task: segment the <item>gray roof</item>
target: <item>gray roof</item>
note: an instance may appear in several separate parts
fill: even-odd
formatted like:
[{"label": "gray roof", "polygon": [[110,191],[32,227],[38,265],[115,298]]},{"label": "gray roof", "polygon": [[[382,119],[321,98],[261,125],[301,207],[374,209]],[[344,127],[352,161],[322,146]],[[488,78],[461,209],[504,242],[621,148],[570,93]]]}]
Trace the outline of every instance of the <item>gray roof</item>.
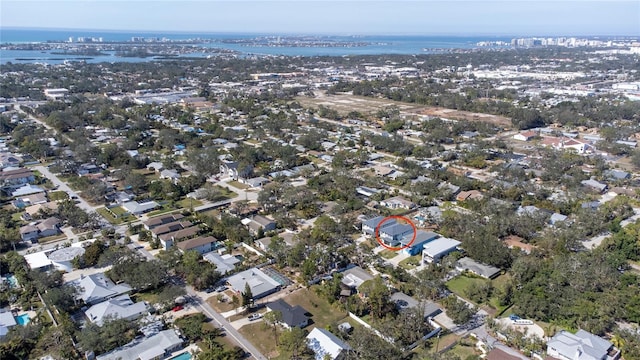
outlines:
[{"label": "gray roof", "polygon": [[407,224],[401,224],[397,223],[399,224],[394,224],[393,226],[385,227],[382,229],[380,229],[380,232],[392,236],[404,234],[408,232],[413,232],[413,228],[411,225]]},{"label": "gray roof", "polygon": [[310,318],[306,315],[307,311],[299,305],[292,306],[282,299],[277,300],[269,303],[266,306],[273,311],[280,311],[282,315],[282,321],[290,327],[296,326],[304,321]]},{"label": "gray roof", "polygon": [[121,206],[127,211],[132,214],[137,214],[146,212],[154,209],[160,206],[159,205],[159,204],[154,201],[150,201],[142,203],[139,203],[135,201],[125,203]]},{"label": "gray roof", "polygon": [[500,269],[493,266],[483,264],[476,261],[468,257],[460,258],[457,263],[457,267],[461,269],[470,271],[483,277],[487,278],[491,278],[500,272]]},{"label": "gray roof", "polygon": [[163,215],[151,218],[145,222],[144,223],[147,227],[151,229],[153,228],[161,225],[170,223],[183,218],[184,217],[181,213],[176,213],[174,214]]},{"label": "gray roof", "polygon": [[608,177],[612,179],[616,179],[620,180],[629,178],[631,174],[627,172],[622,170],[615,169],[611,169],[604,172],[604,174]]},{"label": "gray roof", "polygon": [[355,266],[343,272],[342,283],[350,287],[355,287],[356,288],[366,281],[374,278],[373,276],[359,266]]},{"label": "gray roof", "polygon": [[596,189],[600,191],[604,191],[607,187],[607,185],[603,183],[601,183],[595,180],[591,179],[587,180],[580,181],[582,185],[590,187]]},{"label": "gray roof", "polygon": [[[434,240],[440,236],[435,233],[430,231],[426,231],[418,230],[415,239],[411,245],[413,247],[420,246],[433,240]],[[400,242],[402,246],[406,246],[411,241],[413,237],[413,232],[403,238]]]},{"label": "gray roof", "polygon": [[[396,292],[390,296],[390,300],[396,304],[396,306],[400,311],[411,308],[415,308],[419,306],[421,302],[408,295],[401,292]],[[442,312],[442,309],[435,303],[431,301],[427,300],[422,300],[424,312],[424,317],[432,317]]]},{"label": "gray roof", "polygon": [[608,350],[612,345],[610,342],[588,332],[580,329],[575,335],[565,331],[561,331],[554,336],[547,344],[548,348],[552,348],[560,354],[568,358],[579,360],[600,360],[606,357]]},{"label": "gray roof", "polygon": [[[367,226],[374,229],[379,225],[381,221],[385,219],[386,218],[382,216],[378,216],[373,218],[372,218],[363,222],[363,226]],[[384,222],[381,226],[381,228],[384,228],[395,224],[398,222],[394,219],[389,219]]]},{"label": "gray roof", "polygon": [[91,304],[99,302],[109,298],[121,295],[132,290],[128,284],[124,283],[116,285],[103,273],[97,273],[86,276],[81,275],[81,278],[71,282],[71,284],[77,286],[80,290],[78,297],[83,300],[86,304]]},{"label": "gray roof", "polygon": [[96,360],[140,359],[145,360],[155,358],[155,356],[160,356],[176,348],[181,346],[183,342],[173,329],[165,330],[143,339],[132,342],[109,353],[97,356]]},{"label": "gray roof", "polygon": [[204,259],[208,261],[216,266],[216,271],[223,275],[234,270],[236,264],[241,261],[234,256],[230,255],[222,255],[222,256],[215,252],[210,252],[203,255]]},{"label": "gray roof", "polygon": [[240,293],[245,291],[245,284],[249,284],[254,298],[259,298],[265,296],[279,288],[280,284],[266,274],[261,270],[257,268],[252,268],[234,275],[228,278],[227,281],[232,287],[236,291]]},{"label": "gray roof", "polygon": [[8,311],[6,312],[0,312],[0,327],[5,327],[9,328],[9,327],[17,325],[17,323],[12,313]]},{"label": "gray roof", "polygon": [[125,319],[130,320],[135,319],[143,315],[147,311],[147,307],[146,303],[142,302],[133,303],[129,296],[125,294],[105,301],[92,306],[84,312],[89,320],[101,326],[107,317]]}]

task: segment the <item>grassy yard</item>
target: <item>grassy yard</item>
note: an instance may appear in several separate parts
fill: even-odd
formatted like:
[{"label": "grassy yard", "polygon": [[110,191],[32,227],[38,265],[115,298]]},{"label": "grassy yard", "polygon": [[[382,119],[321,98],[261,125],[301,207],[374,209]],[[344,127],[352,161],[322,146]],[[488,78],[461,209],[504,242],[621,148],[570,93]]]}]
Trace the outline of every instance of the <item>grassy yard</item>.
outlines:
[{"label": "grassy yard", "polygon": [[[273,359],[280,355],[276,347],[276,343],[273,328],[267,325],[264,321],[260,321],[246,325],[239,329],[239,332],[247,338],[255,346],[256,346],[261,353],[269,358]],[[282,328],[277,330],[281,332]]]},{"label": "grassy yard", "polygon": [[192,207],[194,208],[203,204],[203,202],[196,199],[186,198],[176,202],[176,207],[182,209],[189,209]]},{"label": "grassy yard", "polygon": [[325,299],[318,297],[314,290],[316,286],[313,286],[309,289],[301,289],[285,297],[284,300],[293,306],[299,305],[309,312],[312,316],[312,322],[311,326],[323,328],[330,324],[334,324],[345,317],[348,314],[343,310],[338,308],[338,303],[330,304]]},{"label": "grassy yard", "polygon": [[233,191],[225,187],[220,186],[218,185],[213,186],[218,189],[226,198],[233,198],[238,194]]},{"label": "grassy yard", "polygon": [[248,185],[244,184],[241,183],[235,180],[231,181],[229,181],[228,184],[233,187],[240,189],[248,189],[249,187]]},{"label": "grassy yard", "polygon": [[447,351],[457,355],[462,359],[466,359],[471,356],[476,355],[480,353],[474,346],[465,345],[467,344],[458,343],[458,344],[454,346],[454,347]]},{"label": "grassy yard", "polygon": [[56,201],[68,199],[69,196],[68,195],[65,191],[52,191],[54,192],[49,192],[48,196],[51,201]]},{"label": "grassy yard", "polygon": [[383,250],[378,254],[382,257],[386,259],[391,259],[397,256],[398,255],[397,251],[393,251],[386,249],[384,250]]},{"label": "grassy yard", "polygon": [[[226,312],[234,309],[234,306],[232,304],[230,300],[223,302],[218,301],[217,297],[219,297],[216,295],[212,295],[214,296],[211,296],[207,299],[207,303],[212,307],[218,312],[223,313],[221,312]],[[233,296],[229,293],[229,297]],[[240,298],[237,294],[239,300],[241,299]]]},{"label": "grassy yard", "polygon": [[506,310],[508,306],[504,306],[500,305],[499,300],[495,294],[500,290],[497,289],[502,289],[509,280],[510,279],[509,275],[501,275],[494,279],[490,280],[478,277],[472,277],[461,275],[445,283],[451,291],[464,298],[470,300],[467,294],[469,292],[466,290],[475,285],[481,285],[490,282],[494,286],[493,296],[489,298],[486,304],[495,309],[498,314]]},{"label": "grassy yard", "polygon": [[447,282],[446,284],[449,289],[456,294],[467,299],[466,290],[475,284],[478,285],[488,282],[489,281],[481,278],[475,278],[469,277],[461,275]]},{"label": "grassy yard", "polygon": [[421,264],[422,259],[420,255],[415,255],[403,260],[399,262],[399,266],[407,270],[411,270],[416,268],[417,267]]},{"label": "grassy yard", "polygon": [[[114,208],[110,211],[104,207],[101,207],[95,210],[108,221],[112,224],[116,225],[131,221],[135,221],[136,218],[132,215],[122,216],[126,211],[120,207]],[[114,214],[119,215],[118,218],[114,217]]]}]

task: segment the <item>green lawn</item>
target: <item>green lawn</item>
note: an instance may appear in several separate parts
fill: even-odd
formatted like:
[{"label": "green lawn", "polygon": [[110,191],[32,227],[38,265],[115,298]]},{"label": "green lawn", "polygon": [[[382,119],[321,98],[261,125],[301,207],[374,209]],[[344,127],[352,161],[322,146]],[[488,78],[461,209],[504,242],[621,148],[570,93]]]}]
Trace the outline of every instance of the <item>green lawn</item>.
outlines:
[{"label": "green lawn", "polygon": [[180,208],[181,209],[189,209],[192,207],[194,208],[203,204],[203,202],[196,199],[186,198],[176,202],[176,207]]},{"label": "green lawn", "polygon": [[60,235],[56,235],[47,237],[39,238],[38,241],[39,244],[44,244],[49,242],[54,241],[65,239],[66,239],[66,235],[62,234],[58,234]]},{"label": "green lawn", "polygon": [[234,181],[229,181],[228,184],[233,187],[240,189],[248,189],[249,187],[248,185],[240,183],[240,182],[233,180]]},{"label": "green lawn", "polygon": [[[96,212],[102,216],[108,221],[112,224],[116,225],[131,221],[135,221],[135,217],[130,215],[122,216],[126,211],[120,207],[113,208],[112,211],[110,211],[104,207],[97,208]],[[113,214],[120,215],[119,217],[115,218]]]},{"label": "green lawn", "polygon": [[383,250],[378,254],[382,257],[386,259],[391,259],[397,256],[398,255],[397,251],[393,251],[386,249],[384,250]]},{"label": "green lawn", "polygon": [[51,201],[55,201],[68,199],[68,195],[66,192],[62,191],[52,191],[54,192],[49,192],[48,196]]},{"label": "green lawn", "polygon": [[446,285],[450,290],[459,296],[464,297],[462,298],[467,298],[466,291],[472,284],[482,284],[488,281],[488,280],[480,278],[476,278],[468,277],[464,275],[461,275],[447,282]]},{"label": "green lawn", "polygon": [[399,262],[399,266],[407,270],[411,270],[416,268],[417,267],[421,264],[422,259],[421,255],[415,255],[403,260]]}]

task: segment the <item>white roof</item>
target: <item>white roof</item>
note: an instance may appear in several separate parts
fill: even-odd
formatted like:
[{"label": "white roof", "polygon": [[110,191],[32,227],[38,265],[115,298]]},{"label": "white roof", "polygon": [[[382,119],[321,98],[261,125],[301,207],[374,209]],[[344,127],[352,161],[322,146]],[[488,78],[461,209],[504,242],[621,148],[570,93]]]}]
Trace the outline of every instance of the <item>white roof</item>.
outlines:
[{"label": "white roof", "polygon": [[320,328],[314,328],[307,336],[307,344],[310,349],[315,352],[315,360],[325,360],[327,355],[332,360],[337,358],[343,350],[351,350],[350,346],[328,331]]},{"label": "white roof", "polygon": [[74,281],[72,283],[80,288],[80,293],[78,297],[82,299],[86,304],[90,304],[123,294],[131,290],[129,285],[124,283],[116,285],[103,273],[97,273],[86,276],[81,276],[81,278]]},{"label": "white roof", "polygon": [[280,284],[266,274],[261,270],[256,268],[252,268],[239,273],[228,278],[227,281],[237,292],[245,292],[245,284],[249,284],[254,298],[258,298],[271,292],[280,286]]},{"label": "white roof", "polygon": [[52,261],[47,257],[46,251],[39,252],[30,254],[26,254],[24,257],[27,262],[29,266],[32,270],[52,265]]},{"label": "white roof", "polygon": [[85,311],[85,315],[89,318],[89,320],[101,326],[106,317],[129,319],[137,318],[147,311],[147,305],[143,302],[139,302],[135,303],[130,299],[128,295],[122,295],[92,306]]},{"label": "white roof", "polygon": [[0,327],[4,327],[9,328],[9,327],[17,325],[17,324],[14,317],[12,313],[7,311],[8,312],[0,312]]},{"label": "white roof", "polygon": [[130,343],[109,353],[97,356],[96,360],[140,359],[151,359],[156,357],[154,356],[162,355],[169,350],[174,348],[183,343],[173,329],[163,331],[144,339]]},{"label": "white roof", "polygon": [[441,237],[430,242],[424,245],[424,249],[423,252],[433,258],[444,252],[447,252],[461,244],[461,242],[450,238]]}]

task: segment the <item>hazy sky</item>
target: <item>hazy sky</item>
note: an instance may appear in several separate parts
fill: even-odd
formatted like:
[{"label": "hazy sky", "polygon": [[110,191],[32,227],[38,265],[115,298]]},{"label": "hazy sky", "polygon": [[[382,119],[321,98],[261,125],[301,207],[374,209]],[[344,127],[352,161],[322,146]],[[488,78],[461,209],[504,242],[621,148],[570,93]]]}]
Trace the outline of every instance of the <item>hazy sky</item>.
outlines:
[{"label": "hazy sky", "polygon": [[0,26],[5,27],[31,27],[46,28],[207,32],[357,34],[510,35],[640,35],[640,0],[627,1],[607,0],[566,0],[544,1],[516,0],[490,1],[473,0],[421,1],[331,1],[325,0],[266,1],[226,1],[204,0],[197,1],[167,0],[102,0],[84,1],[74,0],[60,1],[0,0]]}]

